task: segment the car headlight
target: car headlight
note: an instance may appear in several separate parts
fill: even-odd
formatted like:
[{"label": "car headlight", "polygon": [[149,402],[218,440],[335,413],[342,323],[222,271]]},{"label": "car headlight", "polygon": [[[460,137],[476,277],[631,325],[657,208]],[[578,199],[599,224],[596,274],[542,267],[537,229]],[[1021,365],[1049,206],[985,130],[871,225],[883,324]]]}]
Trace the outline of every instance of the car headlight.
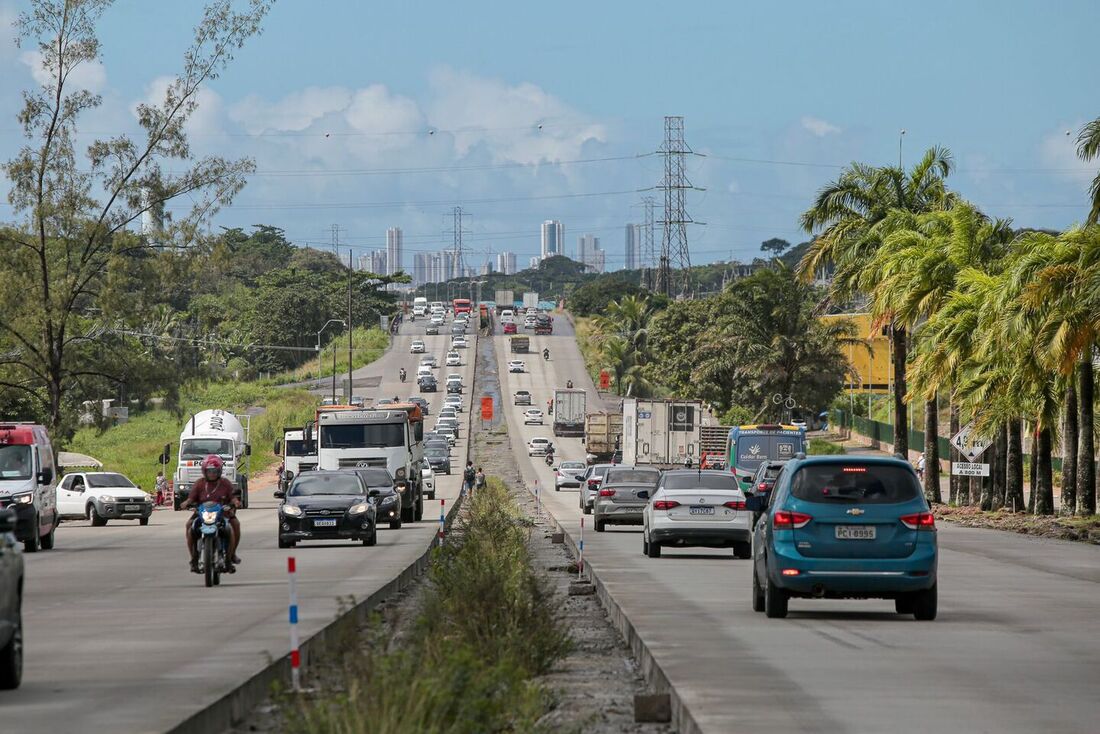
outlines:
[{"label": "car headlight", "polygon": [[398,493],[402,493],[406,490],[406,486],[404,483],[400,483],[395,485],[395,489]]},{"label": "car headlight", "polygon": [[406,470],[403,466],[397,469],[395,474],[396,478],[401,479],[405,478],[406,474]]},{"label": "car headlight", "polygon": [[33,492],[28,492],[20,494],[12,495],[12,499],[13,503],[22,504],[32,504],[34,499]]},{"label": "car headlight", "polygon": [[115,497],[111,495],[101,495],[100,498],[101,502],[112,503],[116,501]]},{"label": "car headlight", "polygon": [[288,504],[284,504],[281,508],[283,514],[294,517],[298,517],[302,516],[303,512],[299,506]]},{"label": "car headlight", "polygon": [[370,506],[370,502],[362,502],[352,506],[347,512],[352,515],[357,515],[362,514],[367,512]]},{"label": "car headlight", "polygon": [[213,511],[203,511],[201,514],[202,523],[207,524],[212,524],[216,522],[218,513]]}]

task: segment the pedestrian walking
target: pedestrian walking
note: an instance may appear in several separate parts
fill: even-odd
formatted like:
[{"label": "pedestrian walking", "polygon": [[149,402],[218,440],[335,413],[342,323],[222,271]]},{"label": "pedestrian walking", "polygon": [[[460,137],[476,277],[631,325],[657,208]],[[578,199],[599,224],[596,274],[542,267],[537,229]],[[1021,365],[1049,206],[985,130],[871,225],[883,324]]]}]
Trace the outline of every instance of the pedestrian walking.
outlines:
[{"label": "pedestrian walking", "polygon": [[476,479],[476,473],[472,461],[468,461],[463,473],[463,493],[473,489]]},{"label": "pedestrian walking", "polygon": [[157,506],[167,504],[169,500],[169,492],[168,483],[164,475],[163,470],[157,472],[155,483],[156,501]]},{"label": "pedestrian walking", "polygon": [[922,453],[918,460],[916,469],[919,477],[923,482],[925,471],[925,457]]}]

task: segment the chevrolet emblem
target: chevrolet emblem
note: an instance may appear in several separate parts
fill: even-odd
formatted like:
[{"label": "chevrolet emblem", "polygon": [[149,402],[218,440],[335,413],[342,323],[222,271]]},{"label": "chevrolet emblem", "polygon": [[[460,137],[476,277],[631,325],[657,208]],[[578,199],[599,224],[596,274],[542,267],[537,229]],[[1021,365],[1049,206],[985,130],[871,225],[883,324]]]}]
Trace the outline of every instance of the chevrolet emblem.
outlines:
[{"label": "chevrolet emblem", "polygon": [[847,509],[847,514],[858,516],[862,515],[866,512],[859,508],[853,508],[848,510]]}]

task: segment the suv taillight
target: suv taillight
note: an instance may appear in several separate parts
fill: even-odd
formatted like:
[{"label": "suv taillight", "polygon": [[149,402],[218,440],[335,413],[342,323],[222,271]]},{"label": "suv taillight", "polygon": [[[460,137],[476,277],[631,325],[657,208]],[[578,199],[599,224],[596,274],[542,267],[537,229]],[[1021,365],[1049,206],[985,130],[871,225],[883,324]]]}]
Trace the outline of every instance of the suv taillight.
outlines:
[{"label": "suv taillight", "polygon": [[768,486],[766,482],[762,482],[758,484],[758,491],[759,491],[763,492],[768,490]]},{"label": "suv taillight", "polygon": [[799,529],[804,527],[813,519],[812,516],[804,513],[782,510],[776,512],[773,517],[773,528],[778,529]]},{"label": "suv taillight", "polygon": [[735,500],[724,503],[725,507],[736,510],[744,510],[746,507],[746,501],[739,501]]},{"label": "suv taillight", "polygon": [[615,489],[599,489],[599,496],[604,497],[610,497],[615,495]]},{"label": "suv taillight", "polygon": [[671,500],[658,500],[653,503],[654,509],[659,510],[668,510],[681,505],[679,502]]},{"label": "suv taillight", "polygon": [[911,530],[923,530],[928,531],[935,530],[935,522],[934,515],[929,512],[920,512],[899,517],[901,523]]}]

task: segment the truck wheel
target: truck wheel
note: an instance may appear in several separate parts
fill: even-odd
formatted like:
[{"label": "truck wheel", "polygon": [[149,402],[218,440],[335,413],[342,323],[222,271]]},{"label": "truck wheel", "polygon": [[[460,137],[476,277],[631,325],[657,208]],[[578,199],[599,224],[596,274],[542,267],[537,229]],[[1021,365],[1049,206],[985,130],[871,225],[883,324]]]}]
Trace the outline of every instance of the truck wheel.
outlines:
[{"label": "truck wheel", "polygon": [[33,553],[38,551],[40,546],[40,534],[39,519],[37,515],[36,515],[31,535],[28,539],[24,541],[24,553]]},{"label": "truck wheel", "polygon": [[41,548],[44,550],[53,550],[55,543],[55,536],[57,524],[56,519],[48,535],[40,537]]},{"label": "truck wheel", "polygon": [[241,501],[242,509],[247,509],[249,505],[248,480],[248,476],[242,476],[240,481],[241,495]]},{"label": "truck wheel", "polygon": [[[0,651],[0,689],[9,690],[18,688],[21,682],[23,663],[23,636],[21,620],[21,614],[17,614],[11,636],[8,643]],[[20,602],[17,598],[15,609],[19,609]]]},{"label": "truck wheel", "polygon": [[173,511],[181,511],[181,501],[179,495],[173,491]]}]

